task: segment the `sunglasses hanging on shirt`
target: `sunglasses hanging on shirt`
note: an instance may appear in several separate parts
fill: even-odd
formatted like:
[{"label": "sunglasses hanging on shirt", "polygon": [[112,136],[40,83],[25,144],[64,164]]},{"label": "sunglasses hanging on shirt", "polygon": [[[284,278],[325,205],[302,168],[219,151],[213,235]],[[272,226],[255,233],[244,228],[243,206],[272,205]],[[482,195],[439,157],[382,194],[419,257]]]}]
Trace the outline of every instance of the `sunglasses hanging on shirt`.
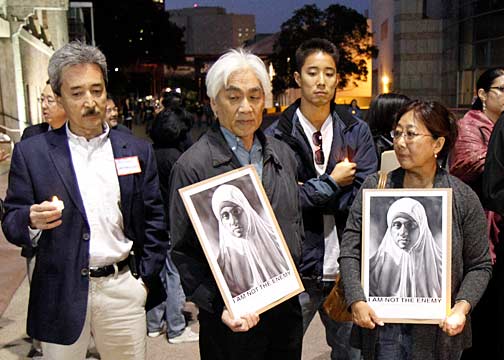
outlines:
[{"label": "sunglasses hanging on shirt", "polygon": [[322,147],[322,135],[320,131],[317,131],[312,134],[312,140],[315,146],[319,147],[318,148],[315,152],[315,163],[318,165],[323,165],[325,161],[325,158],[324,153]]}]

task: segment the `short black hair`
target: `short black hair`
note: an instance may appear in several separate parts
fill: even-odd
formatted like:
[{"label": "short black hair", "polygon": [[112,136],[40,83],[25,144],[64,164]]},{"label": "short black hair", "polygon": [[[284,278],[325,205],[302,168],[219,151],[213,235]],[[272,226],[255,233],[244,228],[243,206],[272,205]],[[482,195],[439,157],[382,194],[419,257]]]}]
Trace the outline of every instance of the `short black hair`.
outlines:
[{"label": "short black hair", "polygon": [[321,52],[329,54],[333,59],[337,66],[339,58],[339,53],[337,47],[330,41],[326,39],[318,38],[312,38],[305,41],[297,48],[295,56],[296,60],[296,67],[298,72],[300,72],[305,62],[307,57],[316,52]]},{"label": "short black hair", "polygon": [[366,116],[366,120],[374,136],[375,135],[386,135],[388,138],[395,122],[396,113],[411,100],[407,96],[400,94],[388,93],[386,94],[381,94],[374,98],[370,105],[369,109]]},{"label": "short black hair", "polygon": [[[478,79],[476,85],[476,93],[479,89],[483,89],[486,92],[490,91],[490,89],[495,79],[503,75],[504,75],[504,68],[491,68],[482,73]],[[478,94],[476,99],[472,106],[472,110],[483,110],[483,103]]]}]

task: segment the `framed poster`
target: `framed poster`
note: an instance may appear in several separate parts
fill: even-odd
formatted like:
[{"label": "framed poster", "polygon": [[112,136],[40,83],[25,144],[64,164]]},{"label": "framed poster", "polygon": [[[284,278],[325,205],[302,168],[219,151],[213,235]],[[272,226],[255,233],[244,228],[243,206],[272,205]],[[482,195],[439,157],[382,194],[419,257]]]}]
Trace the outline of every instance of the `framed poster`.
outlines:
[{"label": "framed poster", "polygon": [[426,323],[437,324],[447,316],[451,307],[451,189],[364,189],[363,197],[362,269],[362,285],[370,306],[384,322],[409,323]]},{"label": "framed poster", "polygon": [[303,286],[281,231],[257,173],[253,166],[246,166],[183,188],[179,191],[227,308],[233,318],[252,312],[260,313],[298,294],[304,290]]}]

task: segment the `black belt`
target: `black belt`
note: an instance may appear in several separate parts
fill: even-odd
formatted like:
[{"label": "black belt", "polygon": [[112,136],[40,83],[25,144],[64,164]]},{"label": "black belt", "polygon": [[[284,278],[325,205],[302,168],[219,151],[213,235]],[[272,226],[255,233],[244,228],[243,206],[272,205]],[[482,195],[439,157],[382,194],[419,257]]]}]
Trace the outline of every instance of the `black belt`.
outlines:
[{"label": "black belt", "polygon": [[[108,276],[115,273],[116,271],[116,270],[113,263],[112,265],[108,265],[101,267],[97,267],[89,268],[89,276],[92,277],[103,277]],[[120,271],[127,265],[129,261],[129,257],[117,263],[116,262],[117,267],[117,271]]]}]

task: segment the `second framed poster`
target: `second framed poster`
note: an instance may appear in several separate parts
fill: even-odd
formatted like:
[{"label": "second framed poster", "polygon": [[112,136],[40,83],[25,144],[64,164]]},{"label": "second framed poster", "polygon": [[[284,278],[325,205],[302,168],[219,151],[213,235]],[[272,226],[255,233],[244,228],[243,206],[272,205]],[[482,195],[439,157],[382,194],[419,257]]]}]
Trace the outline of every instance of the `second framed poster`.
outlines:
[{"label": "second framed poster", "polygon": [[451,306],[451,189],[385,189],[381,190],[365,189],[363,195],[362,284],[369,303],[380,319],[386,322],[410,323],[438,323],[447,316]]}]

